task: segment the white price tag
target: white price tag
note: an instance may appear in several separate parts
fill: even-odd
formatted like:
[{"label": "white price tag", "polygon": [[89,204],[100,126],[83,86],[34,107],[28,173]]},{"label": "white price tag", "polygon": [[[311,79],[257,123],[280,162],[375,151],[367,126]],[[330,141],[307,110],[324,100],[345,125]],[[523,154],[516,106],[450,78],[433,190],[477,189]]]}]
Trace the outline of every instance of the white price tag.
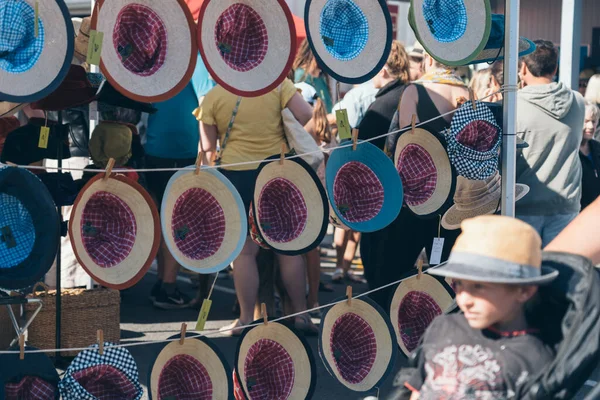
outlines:
[{"label": "white price tag", "polygon": [[429,263],[431,265],[437,265],[441,263],[441,259],[443,250],[444,242],[445,238],[434,238]]},{"label": "white price tag", "polygon": [[98,104],[96,101],[89,103],[89,119],[94,121],[98,121],[99,119]]}]

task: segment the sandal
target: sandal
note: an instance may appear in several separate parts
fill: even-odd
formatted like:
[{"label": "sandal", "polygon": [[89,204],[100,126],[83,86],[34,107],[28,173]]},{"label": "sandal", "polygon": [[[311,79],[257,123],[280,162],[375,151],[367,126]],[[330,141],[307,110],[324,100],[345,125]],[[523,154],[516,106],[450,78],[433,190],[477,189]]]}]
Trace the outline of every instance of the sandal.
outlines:
[{"label": "sandal", "polygon": [[295,317],[294,320],[294,326],[297,331],[302,332],[306,336],[314,336],[318,335],[319,331],[318,327],[312,323],[312,322],[308,314],[303,314]]},{"label": "sandal", "polygon": [[331,279],[332,283],[340,284],[343,283],[344,277],[344,273],[343,269],[339,268],[335,270],[335,271],[333,274]]},{"label": "sandal", "polygon": [[[311,318],[318,318],[318,319],[322,318],[323,314],[322,309],[315,309],[317,310],[310,311],[309,314]],[[315,303],[313,307],[310,308],[314,308],[319,307],[319,303]]]},{"label": "sandal", "polygon": [[243,329],[239,329],[238,327],[242,326],[242,325],[239,319],[235,319],[231,324],[224,326],[219,329],[219,332],[225,336],[230,337],[237,337],[242,335]]},{"label": "sandal", "polygon": [[345,278],[348,280],[352,282],[357,283],[366,284],[367,282],[363,277],[356,274],[352,271],[351,270],[347,272],[346,271]]}]

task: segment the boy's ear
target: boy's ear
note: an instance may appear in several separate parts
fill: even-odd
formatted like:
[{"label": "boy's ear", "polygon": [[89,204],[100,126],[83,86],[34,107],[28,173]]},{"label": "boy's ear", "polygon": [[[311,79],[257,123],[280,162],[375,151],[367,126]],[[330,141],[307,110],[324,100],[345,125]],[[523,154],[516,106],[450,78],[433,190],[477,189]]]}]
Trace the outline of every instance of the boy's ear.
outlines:
[{"label": "boy's ear", "polygon": [[519,290],[519,294],[518,298],[519,302],[524,303],[531,299],[537,292],[538,288],[537,286],[522,286],[517,290]]}]

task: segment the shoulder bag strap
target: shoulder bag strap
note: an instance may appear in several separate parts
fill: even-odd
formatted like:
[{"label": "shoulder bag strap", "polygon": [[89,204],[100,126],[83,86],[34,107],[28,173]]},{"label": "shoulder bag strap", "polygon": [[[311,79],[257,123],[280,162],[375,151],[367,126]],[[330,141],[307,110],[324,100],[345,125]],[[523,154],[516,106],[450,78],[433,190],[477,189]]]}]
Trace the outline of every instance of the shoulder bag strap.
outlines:
[{"label": "shoulder bag strap", "polygon": [[233,125],[238,112],[242,97],[238,97],[232,113],[232,115],[226,131],[223,139],[220,144],[219,150],[216,161],[215,160],[215,165],[221,165],[222,155],[228,141],[231,131]]}]

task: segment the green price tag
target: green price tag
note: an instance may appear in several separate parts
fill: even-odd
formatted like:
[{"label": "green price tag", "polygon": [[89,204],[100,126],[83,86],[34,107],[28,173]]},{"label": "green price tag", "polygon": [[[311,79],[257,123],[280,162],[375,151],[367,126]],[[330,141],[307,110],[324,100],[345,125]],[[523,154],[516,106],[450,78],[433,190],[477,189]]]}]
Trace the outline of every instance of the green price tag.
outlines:
[{"label": "green price tag", "polygon": [[206,321],[207,321],[210,309],[212,304],[212,300],[206,299],[203,302],[198,318],[195,329],[197,331],[203,331],[205,326]]},{"label": "green price tag", "polygon": [[336,118],[339,136],[341,140],[347,139],[351,139],[352,135],[351,134],[351,128],[348,119],[347,109],[342,109],[340,110],[336,110]]},{"label": "green price tag", "polygon": [[90,36],[87,55],[87,63],[91,65],[100,65],[100,61],[102,49],[103,37],[103,32],[96,31],[94,30],[90,30]]},{"label": "green price tag", "polygon": [[50,129],[51,128],[43,126],[45,127],[41,127],[40,132],[38,147],[43,149],[47,149],[50,130]]},{"label": "green price tag", "polygon": [[38,18],[39,20],[39,4],[37,0],[34,5],[34,37],[36,37],[37,38],[39,34],[39,23]]}]

